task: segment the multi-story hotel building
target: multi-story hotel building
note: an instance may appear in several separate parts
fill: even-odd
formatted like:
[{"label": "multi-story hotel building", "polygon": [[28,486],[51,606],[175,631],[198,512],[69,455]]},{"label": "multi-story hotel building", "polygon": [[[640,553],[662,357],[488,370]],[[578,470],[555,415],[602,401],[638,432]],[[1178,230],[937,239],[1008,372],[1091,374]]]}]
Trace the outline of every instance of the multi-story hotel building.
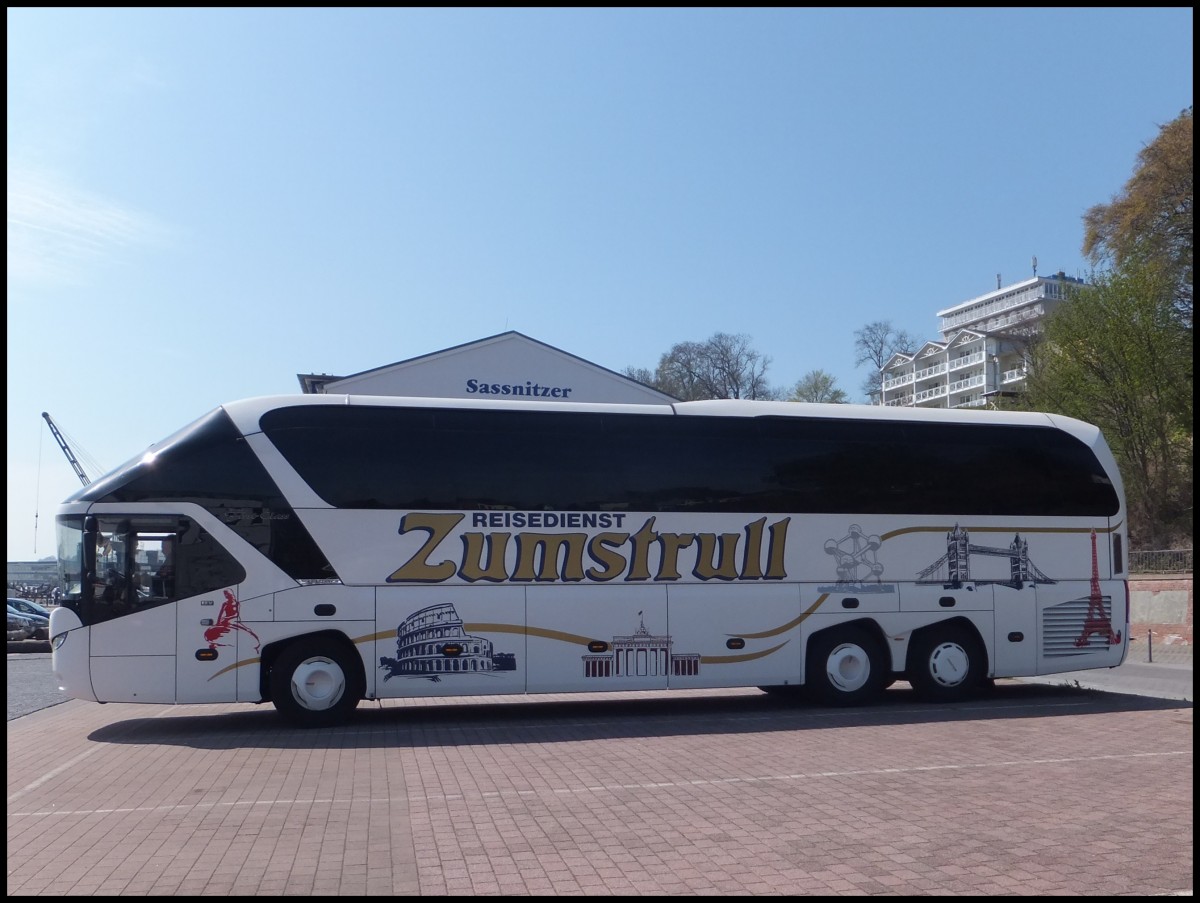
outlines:
[{"label": "multi-story hotel building", "polygon": [[1052,276],[1032,278],[988,293],[939,311],[941,339],[927,342],[913,354],[895,354],[883,367],[879,403],[888,406],[912,406],[958,408],[986,406],[991,400],[1018,392],[1027,375],[1029,340],[1038,331],[1041,320],[1063,300],[1070,285],[1084,285],[1083,281],[1060,272]]}]

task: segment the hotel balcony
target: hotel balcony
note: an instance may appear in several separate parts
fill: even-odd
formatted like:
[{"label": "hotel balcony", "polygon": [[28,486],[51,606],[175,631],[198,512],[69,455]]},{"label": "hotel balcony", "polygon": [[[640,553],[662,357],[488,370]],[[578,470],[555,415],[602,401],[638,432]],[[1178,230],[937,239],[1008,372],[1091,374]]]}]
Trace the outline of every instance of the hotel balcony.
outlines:
[{"label": "hotel balcony", "polygon": [[888,390],[912,383],[914,379],[912,372],[908,372],[901,375],[885,379],[882,384],[883,390]]},{"label": "hotel balcony", "polygon": [[917,382],[946,372],[949,367],[945,361],[915,372],[914,378]]},{"label": "hotel balcony", "polygon": [[936,398],[944,397],[948,395],[948,388],[945,386],[938,386],[923,391],[917,392],[914,397],[914,402],[917,404]]},{"label": "hotel balcony", "polygon": [[954,359],[949,362],[949,370],[953,371],[972,364],[984,362],[985,358],[985,353],[980,351],[960,357]]},{"label": "hotel balcony", "polygon": [[985,378],[983,374],[978,374],[950,383],[948,388],[950,393],[959,393],[974,387],[984,386]]}]

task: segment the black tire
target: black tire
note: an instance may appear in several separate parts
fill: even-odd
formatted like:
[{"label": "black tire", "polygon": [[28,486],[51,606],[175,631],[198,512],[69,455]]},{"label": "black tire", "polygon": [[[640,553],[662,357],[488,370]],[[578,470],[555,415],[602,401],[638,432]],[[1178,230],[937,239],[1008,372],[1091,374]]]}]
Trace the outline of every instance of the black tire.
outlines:
[{"label": "black tire", "polygon": [[950,702],[963,701],[981,692],[986,675],[986,655],[976,635],[966,627],[954,625],[941,625],[918,631],[911,641],[907,659],[907,677],[917,695],[928,702]]},{"label": "black tire", "polygon": [[825,631],[814,636],[808,647],[805,685],[808,695],[821,704],[839,706],[850,706],[866,704],[877,700],[891,676],[886,659],[886,650],[865,630],[854,628],[844,628]]},{"label": "black tire", "polygon": [[331,640],[317,638],[298,641],[285,649],[275,661],[270,674],[270,694],[273,705],[286,720],[299,727],[323,727],[345,723],[363,696],[364,680],[360,661],[349,647]]}]

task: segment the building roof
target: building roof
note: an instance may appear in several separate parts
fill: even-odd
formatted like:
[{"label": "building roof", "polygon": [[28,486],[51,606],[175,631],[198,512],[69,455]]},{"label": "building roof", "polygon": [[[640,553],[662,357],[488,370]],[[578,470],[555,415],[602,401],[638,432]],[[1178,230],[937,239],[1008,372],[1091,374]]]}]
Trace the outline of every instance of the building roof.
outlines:
[{"label": "building roof", "polygon": [[376,394],[369,386],[377,386],[409,372],[431,371],[439,365],[445,365],[458,356],[467,355],[479,358],[485,355],[495,361],[497,354],[523,366],[539,362],[561,368],[565,367],[604,380],[646,396],[647,401],[671,402],[680,400],[643,383],[511,329],[505,332],[437,351],[343,376],[310,373],[296,375],[305,394],[343,393],[352,394]]}]

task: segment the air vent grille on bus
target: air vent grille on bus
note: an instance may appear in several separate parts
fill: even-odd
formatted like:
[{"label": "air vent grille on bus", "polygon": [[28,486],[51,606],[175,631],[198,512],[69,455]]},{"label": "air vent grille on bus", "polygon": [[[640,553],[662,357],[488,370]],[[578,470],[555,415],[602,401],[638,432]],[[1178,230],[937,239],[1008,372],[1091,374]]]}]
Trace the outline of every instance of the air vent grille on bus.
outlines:
[{"label": "air vent grille on bus", "polygon": [[[1045,608],[1042,619],[1042,637],[1043,655],[1047,657],[1064,657],[1082,655],[1109,646],[1108,634],[1102,630],[1089,630],[1089,619],[1095,617],[1090,599],[1086,596]],[[1104,621],[1111,626],[1112,605],[1110,596],[1104,595],[1101,599]],[[1083,645],[1076,645],[1080,638],[1085,638]]]}]

